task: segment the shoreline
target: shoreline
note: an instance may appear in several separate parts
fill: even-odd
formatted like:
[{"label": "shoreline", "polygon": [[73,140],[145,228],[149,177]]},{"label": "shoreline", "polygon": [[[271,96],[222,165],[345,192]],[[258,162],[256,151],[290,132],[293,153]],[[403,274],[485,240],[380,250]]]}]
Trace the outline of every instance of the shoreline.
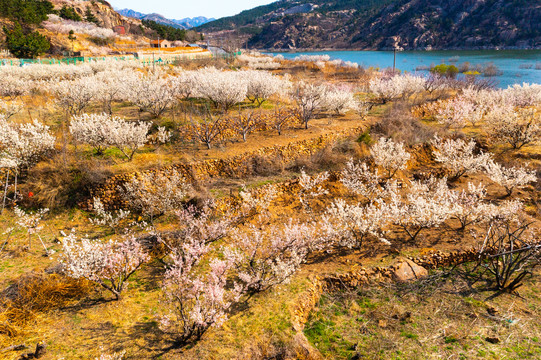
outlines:
[{"label": "shoreline", "polygon": [[[386,48],[377,49],[373,48],[318,48],[280,49],[262,49],[254,48],[253,51],[272,53],[290,53],[323,52],[359,52],[363,51],[370,52],[392,52],[394,49]],[[457,51],[523,51],[541,51],[541,47],[535,48],[507,47],[503,48],[453,48],[431,49],[404,49],[399,52],[434,52]]]}]

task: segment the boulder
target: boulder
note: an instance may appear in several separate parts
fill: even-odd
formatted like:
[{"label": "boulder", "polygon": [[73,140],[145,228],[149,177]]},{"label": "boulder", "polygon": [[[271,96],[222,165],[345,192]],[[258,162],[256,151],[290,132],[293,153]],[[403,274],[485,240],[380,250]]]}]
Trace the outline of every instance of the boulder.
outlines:
[{"label": "boulder", "polygon": [[402,281],[402,282],[414,280],[422,278],[428,275],[428,271],[425,268],[418,265],[412,261],[406,259],[399,262],[395,267],[393,274],[393,279],[396,281]]}]

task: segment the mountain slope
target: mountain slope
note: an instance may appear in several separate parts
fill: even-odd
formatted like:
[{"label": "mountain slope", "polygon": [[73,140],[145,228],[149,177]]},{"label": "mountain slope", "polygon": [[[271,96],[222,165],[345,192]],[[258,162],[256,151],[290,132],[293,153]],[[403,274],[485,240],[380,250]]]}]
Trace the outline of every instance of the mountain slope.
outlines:
[{"label": "mountain slope", "polygon": [[344,0],[340,1],[306,0],[282,0],[277,2],[245,11],[235,16],[221,19],[199,26],[198,30],[210,33],[233,30],[239,34],[250,34],[249,45],[258,48],[274,49],[331,48],[370,49],[387,49],[397,45],[407,49],[486,48],[541,48],[541,0],[456,0],[452,1],[434,0]]},{"label": "mountain slope", "polygon": [[146,14],[142,13],[129,9],[121,9],[116,12],[124,16],[140,20],[149,20],[154,21],[160,24],[165,25],[171,26],[176,28],[187,29],[193,28],[199,26],[215,19],[211,18],[210,19],[202,16],[191,18],[185,18],[177,20],[175,19],[169,19],[159,14],[154,13],[152,14]]}]

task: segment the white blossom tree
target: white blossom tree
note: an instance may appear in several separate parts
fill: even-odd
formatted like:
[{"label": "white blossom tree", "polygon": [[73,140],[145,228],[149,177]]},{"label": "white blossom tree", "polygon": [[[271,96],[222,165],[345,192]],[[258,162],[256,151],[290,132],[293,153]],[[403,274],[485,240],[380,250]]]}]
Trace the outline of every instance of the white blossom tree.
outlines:
[{"label": "white blossom tree", "polygon": [[17,189],[18,175],[23,168],[28,168],[32,166],[45,154],[54,148],[56,139],[51,133],[48,126],[42,124],[36,120],[32,123],[17,124],[8,122],[4,116],[0,115],[0,169],[6,169],[6,181],[4,191],[2,212],[5,205],[10,174],[14,172],[15,199],[17,195]]},{"label": "white blossom tree", "polygon": [[384,169],[387,173],[387,179],[391,179],[395,175],[397,171],[406,169],[408,160],[409,162],[411,155],[405,149],[403,143],[396,143],[390,138],[381,137],[370,149],[370,153],[374,160],[375,164]]},{"label": "white blossom tree", "polygon": [[196,91],[199,96],[212,102],[216,107],[226,111],[235,105],[245,100],[248,92],[248,85],[242,74],[231,71],[220,71],[214,68],[205,68],[197,71],[196,78]]},{"label": "white blossom tree", "polygon": [[381,102],[386,103],[401,98],[407,98],[416,93],[423,92],[426,81],[424,78],[410,75],[395,75],[391,77],[377,77],[371,80],[369,84],[369,89]]},{"label": "white blossom tree", "polygon": [[73,233],[61,239],[63,248],[62,264],[68,276],[78,279],[83,278],[96,283],[112,293],[117,301],[121,298],[121,292],[125,289],[128,279],[150,258],[143,249],[141,245],[133,236],[128,236],[123,242],[116,241],[102,242],[98,240],[80,239],[79,241]]},{"label": "white blossom tree", "polygon": [[333,87],[325,94],[324,101],[322,107],[328,111],[333,112],[338,115],[342,115],[346,114],[349,110],[356,110],[358,105],[355,99],[353,91],[346,88]]},{"label": "white blossom tree", "polygon": [[41,224],[43,217],[48,213],[49,209],[46,208],[37,210],[36,212],[30,213],[25,212],[25,211],[17,206],[14,207],[14,212],[17,217],[17,225],[26,230],[28,237],[28,246],[31,250],[31,241],[32,235],[36,235],[40,241],[47,254],[50,254],[42,239],[39,233],[43,226]]},{"label": "white blossom tree", "polygon": [[487,131],[489,136],[497,142],[509,144],[513,149],[518,150],[527,145],[541,142],[541,113],[532,108],[520,108],[516,109],[511,105],[503,105],[501,106],[496,106],[487,114]]},{"label": "white blossom tree", "polygon": [[455,140],[451,139],[443,140],[437,137],[431,142],[434,147],[433,152],[436,161],[442,164],[449,173],[451,180],[455,181],[465,174],[477,172],[483,170],[485,165],[491,158],[490,154],[481,152],[478,154],[475,153],[476,144],[473,139],[468,142],[460,139]]},{"label": "white blossom tree", "polygon": [[108,146],[116,146],[124,155],[131,162],[136,151],[143,146],[148,141],[147,135],[152,123],[130,122],[119,117],[115,117],[104,113],[102,114],[85,114],[73,117],[69,129],[70,132],[77,142],[90,144],[100,155]]},{"label": "white blossom tree", "polygon": [[490,179],[499,185],[505,188],[508,197],[510,196],[516,187],[521,187],[533,182],[537,181],[536,171],[530,171],[524,168],[518,167],[505,167],[491,160],[485,164],[485,170]]},{"label": "white blossom tree", "polygon": [[370,236],[377,239],[386,244],[390,244],[385,238],[385,227],[389,224],[390,220],[386,207],[373,203],[367,205],[357,204],[348,204],[342,199],[338,199],[333,202],[331,206],[327,209],[328,219],[331,223],[332,232],[336,234],[338,245],[350,248],[361,248],[365,242],[366,238]]},{"label": "white blossom tree", "polygon": [[292,95],[296,103],[295,113],[298,119],[305,125],[305,129],[308,129],[308,123],[318,112],[322,110],[325,103],[325,99],[328,92],[328,88],[325,84],[320,85],[301,82],[296,84]]},{"label": "white blossom tree", "polygon": [[241,72],[247,84],[247,98],[259,107],[273,95],[283,95],[287,94],[291,86],[290,82],[275,75],[269,72],[252,70]]},{"label": "white blossom tree", "polygon": [[375,171],[371,171],[366,163],[362,162],[356,164],[353,160],[349,160],[345,167],[342,171],[340,181],[351,191],[368,199],[373,199],[383,197],[385,190],[381,185],[383,179],[379,174],[377,168]]},{"label": "white blossom tree", "polygon": [[175,99],[175,92],[170,78],[165,76],[161,71],[156,71],[145,75],[138,75],[130,77],[127,83],[130,87],[126,89],[127,95],[127,99],[139,108],[140,112],[146,111],[156,118],[162,115],[173,103]]},{"label": "white blossom tree", "polygon": [[100,198],[94,197],[92,209],[95,215],[93,218],[89,218],[89,220],[93,225],[109,227],[111,229],[116,233],[118,233],[122,224],[130,215],[130,211],[121,209],[115,212],[106,210],[104,205]]},{"label": "white blossom tree", "polygon": [[234,237],[232,246],[225,250],[225,257],[234,264],[237,270],[239,280],[250,294],[265,291],[271,287],[288,281],[306,259],[309,252],[309,244],[316,236],[316,228],[311,225],[291,222],[284,227],[272,226],[265,232],[251,226],[247,232],[237,232]]},{"label": "white blossom tree", "polygon": [[94,100],[95,100],[101,90],[100,84],[94,76],[86,76],[81,78],[73,80],[67,80],[61,81],[51,86],[52,91],[57,100],[56,103],[67,115],[78,115]]},{"label": "white blossom tree", "polygon": [[312,212],[312,204],[315,199],[323,195],[328,194],[327,190],[323,188],[322,184],[327,181],[330,176],[328,172],[324,172],[317,175],[313,177],[307,174],[302,170],[298,181],[301,188],[299,192],[299,200],[301,204],[306,212]]},{"label": "white blossom tree", "polygon": [[395,225],[403,229],[413,242],[415,241],[422,230],[433,227],[437,227],[455,214],[457,206],[447,185],[447,178],[437,179],[431,178],[424,182],[416,181],[412,181],[410,188],[404,197],[396,193],[392,194],[390,200],[387,204],[387,212],[389,217]]}]

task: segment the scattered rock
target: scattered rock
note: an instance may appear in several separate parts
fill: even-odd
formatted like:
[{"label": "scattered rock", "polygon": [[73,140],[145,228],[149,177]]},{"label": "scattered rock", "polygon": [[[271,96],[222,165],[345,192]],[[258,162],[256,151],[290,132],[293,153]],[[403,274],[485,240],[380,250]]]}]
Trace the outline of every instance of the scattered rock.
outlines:
[{"label": "scattered rock", "polygon": [[41,341],[37,343],[35,352],[26,354],[21,356],[19,359],[21,360],[38,359],[44,356],[46,352],[47,344]]},{"label": "scattered rock", "polygon": [[428,271],[424,268],[418,265],[410,260],[406,259],[397,264],[395,269],[393,273],[393,279],[397,281],[405,282],[422,278],[428,275]]},{"label": "scattered rock", "polygon": [[496,316],[498,314],[498,310],[495,308],[491,306],[487,308],[487,313],[492,316]]}]

